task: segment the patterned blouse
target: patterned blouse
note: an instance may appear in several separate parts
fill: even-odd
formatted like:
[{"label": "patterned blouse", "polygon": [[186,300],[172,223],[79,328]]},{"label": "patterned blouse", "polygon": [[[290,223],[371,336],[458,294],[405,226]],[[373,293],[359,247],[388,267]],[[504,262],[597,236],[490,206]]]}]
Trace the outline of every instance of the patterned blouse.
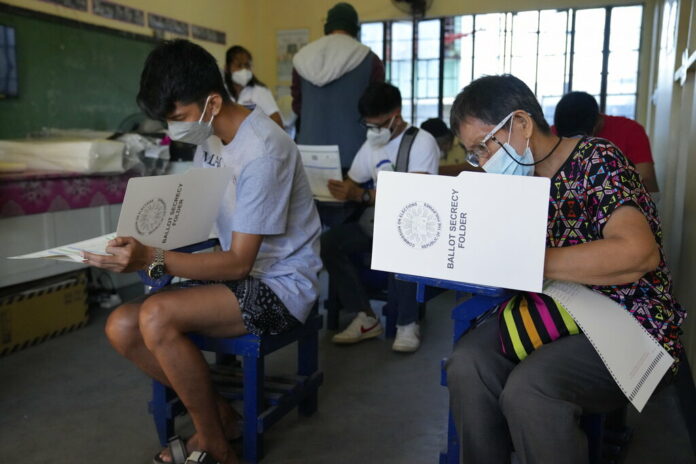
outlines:
[{"label": "patterned blouse", "polygon": [[670,273],[666,265],[662,245],[662,232],[655,205],[643,185],[634,167],[612,143],[603,139],[586,137],[581,139],[573,152],[552,178],[548,218],[547,247],[563,247],[603,239],[602,231],[613,211],[621,206],[629,205],[637,208],[646,216],[660,249],[660,263],[656,270],[646,274],[636,282],[621,285],[601,286],[589,286],[594,290],[607,296],[627,309],[651,335],[655,337],[673,357],[678,358],[682,349],[679,337],[686,312],[676,301],[672,294],[672,283]]}]

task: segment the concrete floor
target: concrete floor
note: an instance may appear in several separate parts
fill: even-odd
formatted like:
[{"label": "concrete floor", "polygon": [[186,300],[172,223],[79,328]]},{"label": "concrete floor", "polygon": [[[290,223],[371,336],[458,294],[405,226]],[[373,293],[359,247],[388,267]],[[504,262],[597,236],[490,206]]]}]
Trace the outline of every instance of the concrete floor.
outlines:
[{"label": "concrete floor", "polygon": [[[330,342],[331,332],[322,331],[320,341],[321,367],[325,374],[325,382],[320,391],[319,412],[308,419],[291,414],[267,433],[265,463],[391,463],[408,464],[435,463],[445,438],[445,421],[447,410],[447,391],[439,385],[439,361],[451,348],[449,310],[453,303],[453,294],[446,293],[429,303],[427,316],[423,328],[424,344],[416,354],[406,355],[391,352],[391,342],[379,339],[348,347],[337,347]],[[87,327],[0,359],[0,462],[33,464],[112,463],[148,464],[159,448],[154,428],[146,406],[150,391],[148,379],[110,349],[102,330],[108,310],[97,310]],[[674,388],[670,387],[654,397],[640,416],[632,409],[628,420],[635,432],[624,463],[675,464],[696,463],[689,441]],[[267,374],[290,373],[294,370],[294,350],[286,349],[269,358]],[[183,418],[177,431],[185,436],[191,433],[191,424]]]}]

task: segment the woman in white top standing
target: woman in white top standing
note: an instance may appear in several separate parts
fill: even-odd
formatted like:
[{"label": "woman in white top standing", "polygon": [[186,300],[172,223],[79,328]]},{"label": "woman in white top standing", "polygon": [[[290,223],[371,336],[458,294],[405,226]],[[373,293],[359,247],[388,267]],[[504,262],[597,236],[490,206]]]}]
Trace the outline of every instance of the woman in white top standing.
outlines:
[{"label": "woman in white top standing", "polygon": [[242,46],[236,45],[229,48],[226,53],[225,78],[225,82],[234,101],[241,105],[251,108],[258,106],[262,111],[282,128],[283,125],[279,109],[270,90],[260,81],[254,75],[252,71],[252,54]]}]

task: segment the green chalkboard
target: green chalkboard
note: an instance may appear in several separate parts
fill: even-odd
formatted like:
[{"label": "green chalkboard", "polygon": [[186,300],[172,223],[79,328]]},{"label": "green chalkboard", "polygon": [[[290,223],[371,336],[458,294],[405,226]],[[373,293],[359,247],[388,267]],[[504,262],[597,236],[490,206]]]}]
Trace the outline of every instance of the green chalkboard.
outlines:
[{"label": "green chalkboard", "polygon": [[140,73],[146,57],[155,45],[154,41],[136,36],[111,32],[73,21],[63,21],[44,16],[0,10],[0,23],[15,28],[17,46],[16,50],[19,79],[19,97],[0,100],[0,139],[21,138],[44,127],[51,127],[68,129],[81,128],[100,130],[115,130],[123,119],[139,110],[134,100],[137,93]]}]

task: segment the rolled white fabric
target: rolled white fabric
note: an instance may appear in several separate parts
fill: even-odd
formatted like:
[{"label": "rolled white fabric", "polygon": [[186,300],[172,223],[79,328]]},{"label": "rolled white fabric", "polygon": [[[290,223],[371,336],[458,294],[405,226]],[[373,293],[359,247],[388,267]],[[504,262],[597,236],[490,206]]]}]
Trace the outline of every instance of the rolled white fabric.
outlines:
[{"label": "rolled white fabric", "polygon": [[53,140],[47,139],[20,141],[8,140],[0,140],[0,161],[8,163],[23,163],[28,170],[51,170],[88,173],[123,172],[123,155],[126,147],[123,142],[101,139],[97,140],[75,139]]}]

